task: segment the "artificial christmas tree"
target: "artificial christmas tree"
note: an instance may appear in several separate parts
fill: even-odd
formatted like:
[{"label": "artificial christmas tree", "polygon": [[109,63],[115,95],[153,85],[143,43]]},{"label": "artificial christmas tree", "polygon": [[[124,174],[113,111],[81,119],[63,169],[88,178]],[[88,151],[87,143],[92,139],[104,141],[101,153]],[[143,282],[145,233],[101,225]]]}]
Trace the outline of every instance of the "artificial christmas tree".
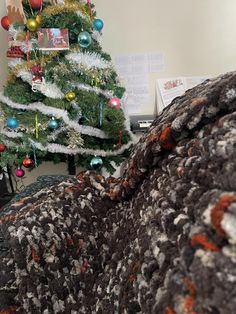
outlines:
[{"label": "artificial christmas tree", "polygon": [[34,159],[31,166],[36,165],[42,160],[52,159],[57,160],[67,160],[76,155],[78,163],[86,168],[105,166],[111,173],[113,169],[111,162],[120,163],[128,153],[132,142],[132,135],[129,129],[129,123],[124,114],[124,108],[125,90],[120,85],[109,55],[103,52],[99,41],[104,22],[97,18],[90,1],[62,0],[53,1],[31,0],[6,0],[9,25],[9,47],[8,56],[12,58],[9,63],[10,72],[4,91],[0,96],[1,123],[0,136],[0,143],[6,146],[0,157],[0,166],[4,166],[9,163],[14,163],[16,168],[22,165],[23,160],[29,158]]}]

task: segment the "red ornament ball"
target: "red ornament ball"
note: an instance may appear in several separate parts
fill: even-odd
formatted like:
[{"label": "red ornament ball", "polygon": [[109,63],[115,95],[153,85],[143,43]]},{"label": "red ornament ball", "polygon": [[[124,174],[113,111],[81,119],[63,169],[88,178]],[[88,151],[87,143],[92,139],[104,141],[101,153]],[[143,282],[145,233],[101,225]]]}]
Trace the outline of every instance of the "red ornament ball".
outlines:
[{"label": "red ornament ball", "polygon": [[119,98],[113,97],[109,99],[108,104],[109,105],[113,107],[120,108],[121,106],[121,102]]},{"label": "red ornament ball", "polygon": [[3,18],[2,16],[1,23],[2,27],[6,30],[8,30],[10,26],[10,22],[8,16],[4,16]]},{"label": "red ornament ball", "polygon": [[19,168],[17,170],[16,168],[15,174],[16,176],[21,178],[22,177],[25,175],[25,171],[23,169]]},{"label": "red ornament ball", "polygon": [[7,147],[3,144],[0,144],[0,152],[4,152],[6,148]]},{"label": "red ornament ball", "polygon": [[41,8],[42,4],[42,1],[44,0],[29,0],[30,5],[32,9],[39,10]]},{"label": "red ornament ball", "polygon": [[31,158],[27,157],[22,161],[22,165],[26,168],[32,168],[34,166],[34,162]]}]

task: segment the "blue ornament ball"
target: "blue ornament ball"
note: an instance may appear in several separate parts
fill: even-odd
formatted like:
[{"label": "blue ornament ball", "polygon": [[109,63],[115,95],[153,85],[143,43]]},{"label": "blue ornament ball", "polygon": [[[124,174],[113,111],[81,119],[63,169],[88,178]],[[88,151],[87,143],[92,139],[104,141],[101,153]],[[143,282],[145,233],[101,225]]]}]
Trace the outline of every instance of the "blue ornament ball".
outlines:
[{"label": "blue ornament ball", "polygon": [[9,118],[8,118],[6,123],[8,128],[15,129],[19,127],[19,123],[17,119],[15,117],[11,117]]},{"label": "blue ornament ball", "polygon": [[78,37],[78,42],[81,48],[86,48],[91,44],[92,40],[91,36],[88,32],[84,31],[85,32],[81,32]]},{"label": "blue ornament ball", "polygon": [[94,29],[100,32],[103,28],[104,26],[104,22],[100,19],[96,19],[93,21],[93,25]]},{"label": "blue ornament ball", "polygon": [[59,125],[58,121],[53,118],[49,121],[48,126],[49,128],[53,130],[56,130],[59,126]]},{"label": "blue ornament ball", "polygon": [[103,165],[103,161],[100,157],[94,156],[96,157],[93,157],[90,163],[91,168],[94,170],[99,170]]}]

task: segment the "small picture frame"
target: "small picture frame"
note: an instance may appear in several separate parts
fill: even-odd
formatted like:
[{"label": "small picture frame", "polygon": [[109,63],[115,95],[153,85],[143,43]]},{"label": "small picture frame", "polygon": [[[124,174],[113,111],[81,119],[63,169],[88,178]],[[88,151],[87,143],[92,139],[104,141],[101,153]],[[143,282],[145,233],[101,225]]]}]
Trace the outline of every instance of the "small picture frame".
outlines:
[{"label": "small picture frame", "polygon": [[39,50],[45,51],[49,51],[68,50],[69,48],[69,38],[68,29],[50,28],[43,28],[38,30],[38,46]]}]

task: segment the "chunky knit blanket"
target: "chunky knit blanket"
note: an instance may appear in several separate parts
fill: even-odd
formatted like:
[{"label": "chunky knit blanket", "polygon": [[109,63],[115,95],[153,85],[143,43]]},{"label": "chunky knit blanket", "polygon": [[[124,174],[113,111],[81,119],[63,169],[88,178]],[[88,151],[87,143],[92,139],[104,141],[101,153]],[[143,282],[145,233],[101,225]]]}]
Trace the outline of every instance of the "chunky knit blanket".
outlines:
[{"label": "chunky knit blanket", "polygon": [[67,314],[97,313],[102,314],[209,314],[232,314],[236,312],[236,71],[206,82],[186,92],[184,96],[176,98],[156,120],[134,149],[123,176],[118,179],[106,178],[91,172],[83,172],[74,179],[70,178],[58,184],[17,201],[0,213],[0,313]]}]

